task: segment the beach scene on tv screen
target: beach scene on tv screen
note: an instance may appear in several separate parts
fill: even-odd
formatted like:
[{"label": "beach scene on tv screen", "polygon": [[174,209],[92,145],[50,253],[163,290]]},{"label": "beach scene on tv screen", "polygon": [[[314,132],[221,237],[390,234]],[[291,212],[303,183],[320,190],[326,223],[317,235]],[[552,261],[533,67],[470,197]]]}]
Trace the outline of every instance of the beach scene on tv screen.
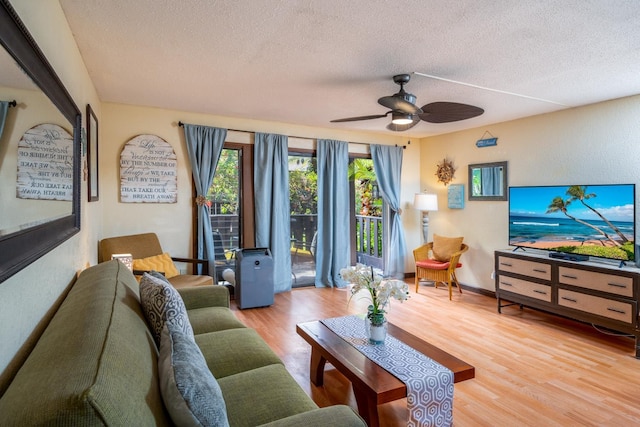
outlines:
[{"label": "beach scene on tv screen", "polygon": [[548,250],[622,260],[634,260],[635,218],[635,185],[564,186],[511,187],[509,193],[509,244],[515,246]]}]

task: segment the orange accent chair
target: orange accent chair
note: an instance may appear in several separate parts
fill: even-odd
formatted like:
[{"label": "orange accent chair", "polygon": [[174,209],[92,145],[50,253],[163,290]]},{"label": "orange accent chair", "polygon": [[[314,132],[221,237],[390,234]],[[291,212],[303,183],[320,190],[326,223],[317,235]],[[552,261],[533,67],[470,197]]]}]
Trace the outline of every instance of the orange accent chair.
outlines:
[{"label": "orange accent chair", "polygon": [[447,285],[449,290],[449,299],[452,300],[452,286],[454,282],[461,294],[462,290],[455,274],[456,269],[463,265],[459,262],[460,256],[470,248],[465,244],[461,244],[459,250],[452,253],[449,261],[438,261],[431,256],[433,252],[433,242],[428,242],[413,251],[416,266],[415,279],[416,293],[418,293],[419,283],[421,279],[423,279],[434,282],[436,289],[439,283],[443,283]]}]

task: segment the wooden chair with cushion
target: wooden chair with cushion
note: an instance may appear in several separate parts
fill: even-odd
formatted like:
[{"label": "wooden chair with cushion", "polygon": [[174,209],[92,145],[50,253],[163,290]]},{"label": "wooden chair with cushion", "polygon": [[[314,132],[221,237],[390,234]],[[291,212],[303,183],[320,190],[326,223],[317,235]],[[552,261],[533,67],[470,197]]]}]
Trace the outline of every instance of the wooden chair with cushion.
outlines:
[{"label": "wooden chair with cushion", "polygon": [[452,300],[452,287],[454,282],[461,294],[462,290],[455,274],[456,269],[463,265],[459,262],[461,255],[469,249],[467,245],[462,243],[463,237],[451,238],[434,235],[434,241],[425,244],[413,251],[416,266],[415,277],[416,293],[418,293],[420,279],[423,279],[434,282],[436,289],[439,283],[443,283],[447,285],[449,290],[449,299]]},{"label": "wooden chair with cushion", "polygon": [[[193,286],[213,285],[213,278],[208,275],[208,260],[172,257],[163,251],[156,233],[141,234],[106,238],[99,242],[98,255],[100,262],[107,261],[115,254],[131,254],[133,258],[133,265],[134,275],[144,271],[155,270],[163,273],[172,285],[177,288],[181,288]],[[200,275],[180,274],[173,261],[192,264],[194,268],[198,265],[202,265],[204,274]]]}]

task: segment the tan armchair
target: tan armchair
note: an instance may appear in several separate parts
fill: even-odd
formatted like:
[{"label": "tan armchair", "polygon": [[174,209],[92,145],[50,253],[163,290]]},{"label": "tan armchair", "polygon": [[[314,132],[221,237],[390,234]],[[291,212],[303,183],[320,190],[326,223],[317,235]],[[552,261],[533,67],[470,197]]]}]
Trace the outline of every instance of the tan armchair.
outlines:
[{"label": "tan armchair", "polygon": [[[155,233],[146,233],[142,234],[105,238],[99,242],[98,254],[99,262],[110,260],[112,255],[125,253],[131,254],[134,260],[140,260],[164,254],[158,238]],[[170,257],[170,261],[185,262],[193,265],[194,269],[199,264],[203,266],[204,275],[199,275],[179,274],[175,276],[167,278],[172,285],[177,288],[181,288],[193,286],[213,285],[213,278],[208,275],[208,261],[200,259]]]},{"label": "tan armchair", "polygon": [[428,242],[413,251],[416,266],[415,277],[416,294],[418,291],[420,278],[434,282],[436,289],[439,283],[443,283],[447,285],[449,290],[449,299],[452,300],[452,288],[454,282],[461,294],[462,292],[461,288],[455,273],[456,269],[462,266],[459,262],[461,255],[470,248],[465,244],[460,243],[460,249],[452,253],[448,261],[439,261],[433,258],[433,248],[434,242]]}]

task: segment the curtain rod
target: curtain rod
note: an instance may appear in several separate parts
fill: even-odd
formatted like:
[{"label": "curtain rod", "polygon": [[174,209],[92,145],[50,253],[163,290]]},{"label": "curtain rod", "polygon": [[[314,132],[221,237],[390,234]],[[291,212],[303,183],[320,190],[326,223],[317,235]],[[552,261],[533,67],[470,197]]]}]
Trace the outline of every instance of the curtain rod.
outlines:
[{"label": "curtain rod", "polygon": [[17,105],[17,101],[15,100],[11,100],[13,101],[9,101],[8,104],[9,107],[16,107]]},{"label": "curtain rod", "polygon": [[[250,133],[255,133],[255,131],[251,131],[235,129],[227,129],[227,131],[241,132]],[[312,140],[313,139],[317,139],[319,138],[302,137],[300,136],[288,135],[288,137],[295,138]],[[350,142],[348,140],[348,144],[364,145],[368,146],[372,145],[370,143]],[[184,124],[182,121],[178,121],[178,126],[183,128]],[[406,145],[401,148],[406,149]],[[410,144],[410,141],[408,141],[408,144]],[[398,147],[397,143],[395,146]]]}]

